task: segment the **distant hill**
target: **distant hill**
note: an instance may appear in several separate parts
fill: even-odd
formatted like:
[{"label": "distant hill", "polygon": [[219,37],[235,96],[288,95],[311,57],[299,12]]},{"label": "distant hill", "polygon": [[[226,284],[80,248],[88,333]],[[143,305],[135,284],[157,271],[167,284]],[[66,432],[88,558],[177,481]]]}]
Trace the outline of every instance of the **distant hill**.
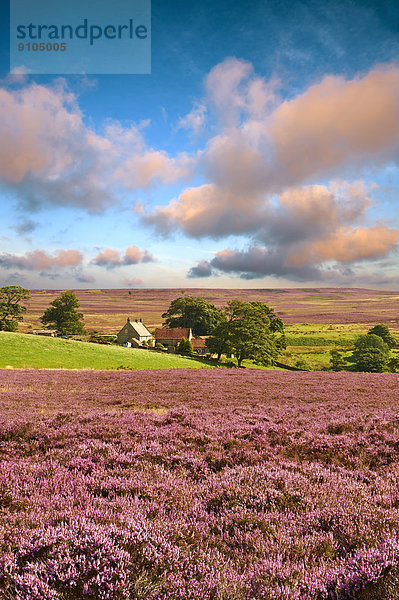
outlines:
[{"label": "distant hill", "polygon": [[[87,329],[94,329],[106,333],[117,333],[125,323],[127,318],[141,318],[147,327],[153,329],[162,324],[162,313],[166,311],[171,301],[182,294],[202,297],[218,306],[224,306],[230,299],[239,298],[246,300],[260,300],[274,308],[286,324],[301,323],[374,324],[384,322],[392,329],[399,330],[399,291],[381,291],[357,288],[245,289],[233,289],[177,288],[175,289],[135,289],[73,290],[79,300]],[[39,319],[50,302],[66,290],[32,290],[27,312],[23,322],[19,327],[19,331],[42,328]]]}]

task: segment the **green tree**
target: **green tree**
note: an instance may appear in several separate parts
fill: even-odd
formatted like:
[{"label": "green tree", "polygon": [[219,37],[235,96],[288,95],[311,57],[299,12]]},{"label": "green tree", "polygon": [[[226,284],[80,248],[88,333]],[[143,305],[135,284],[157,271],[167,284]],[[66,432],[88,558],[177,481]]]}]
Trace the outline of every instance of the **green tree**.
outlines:
[{"label": "green tree", "polygon": [[80,306],[76,297],[72,292],[67,291],[53,301],[40,319],[43,324],[48,326],[49,328],[54,327],[63,335],[79,335],[84,333],[83,320],[83,314],[75,310]]},{"label": "green tree", "polygon": [[181,296],[172,301],[167,311],[161,316],[165,319],[167,327],[176,328],[191,328],[194,336],[209,335],[225,317],[223,311],[210,303],[204,299],[192,296]]},{"label": "green tree", "polygon": [[378,348],[368,348],[358,353],[355,364],[356,366],[356,370],[362,372],[373,372],[380,373],[386,371],[388,367],[389,356],[380,349]]},{"label": "green tree", "polygon": [[23,321],[23,315],[26,311],[26,307],[20,304],[23,301],[28,299],[30,295],[29,290],[19,286],[6,286],[1,288],[0,289],[0,330],[9,331],[16,331],[18,328],[18,322]]},{"label": "green tree", "polygon": [[338,350],[334,349],[330,351],[330,368],[331,370],[336,372],[345,370],[346,364],[345,360],[343,359],[341,354]]},{"label": "green tree", "polygon": [[227,319],[220,322],[218,326],[213,330],[213,335],[209,336],[206,341],[206,345],[209,350],[211,354],[217,354],[217,360],[219,361],[223,353],[224,354],[232,354],[232,346],[229,337],[229,325]]},{"label": "green tree", "polygon": [[360,336],[355,343],[355,350],[353,353],[353,357],[356,371],[365,372],[382,372],[388,369],[389,357],[389,347],[380,336],[370,333]]},{"label": "green tree", "polygon": [[193,348],[192,344],[190,340],[183,337],[180,342],[178,348],[178,353],[183,354],[190,354],[193,352]]},{"label": "green tree", "polygon": [[[237,299],[229,302],[225,310],[227,320],[225,325],[220,325],[215,332],[215,344],[211,350],[216,347],[218,339],[220,343],[218,354],[231,351],[236,355],[239,367],[244,359],[251,359],[257,364],[268,365],[273,364],[281,350],[285,345],[284,329],[282,320],[277,317],[272,309],[262,302],[245,302]],[[210,344],[213,345],[213,339]]]},{"label": "green tree", "polygon": [[388,362],[388,370],[391,372],[395,373],[399,371],[399,358],[395,357],[393,358],[391,358]]},{"label": "green tree", "polygon": [[387,344],[390,349],[396,346],[396,340],[392,335],[387,325],[383,324],[380,324],[375,326],[368,331],[368,335],[376,335],[383,339],[383,341]]},{"label": "green tree", "polygon": [[379,349],[387,354],[389,352],[389,348],[387,344],[383,340],[380,336],[373,334],[367,333],[369,334],[359,336],[356,340],[354,345],[357,352],[370,349],[371,348],[375,348]]}]

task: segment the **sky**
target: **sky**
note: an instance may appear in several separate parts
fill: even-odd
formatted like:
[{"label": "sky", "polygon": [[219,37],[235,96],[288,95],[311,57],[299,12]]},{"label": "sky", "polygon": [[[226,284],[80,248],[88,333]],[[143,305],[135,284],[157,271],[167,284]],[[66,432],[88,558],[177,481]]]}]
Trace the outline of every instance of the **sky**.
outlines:
[{"label": "sky", "polygon": [[0,23],[0,286],[17,285],[33,289],[200,287],[216,288],[319,287],[362,287],[399,290],[399,3],[391,1],[277,1],[153,0],[151,8],[151,74],[63,75],[33,75],[18,69],[10,73],[8,2],[1,0]]}]

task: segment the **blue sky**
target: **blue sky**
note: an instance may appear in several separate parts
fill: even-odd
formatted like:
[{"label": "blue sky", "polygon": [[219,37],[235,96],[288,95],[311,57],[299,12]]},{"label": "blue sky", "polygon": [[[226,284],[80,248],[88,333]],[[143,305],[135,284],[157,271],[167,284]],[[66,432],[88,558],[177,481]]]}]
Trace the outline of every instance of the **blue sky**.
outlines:
[{"label": "blue sky", "polygon": [[398,196],[399,118],[399,5],[394,2],[271,2],[152,1],[152,66],[151,75],[9,75],[8,3],[1,4],[0,105],[0,200],[3,214],[0,235],[0,285],[17,284],[32,288],[178,287],[262,287],[347,286],[397,289],[399,282],[398,262],[399,226]]}]

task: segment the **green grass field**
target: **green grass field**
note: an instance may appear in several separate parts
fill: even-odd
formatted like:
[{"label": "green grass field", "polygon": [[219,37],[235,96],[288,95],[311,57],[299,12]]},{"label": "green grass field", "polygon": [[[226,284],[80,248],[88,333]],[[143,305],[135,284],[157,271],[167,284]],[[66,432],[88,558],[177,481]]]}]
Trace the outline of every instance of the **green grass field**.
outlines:
[{"label": "green grass field", "polygon": [[[283,363],[291,366],[295,366],[298,360],[303,360],[309,370],[321,370],[330,366],[330,351],[334,349],[339,350],[344,358],[350,357],[357,337],[366,334],[369,328],[361,325],[349,324],[316,324],[305,323],[285,326],[286,334],[287,348],[281,356],[279,360]],[[394,350],[391,355],[396,357],[396,351]],[[396,331],[393,331],[394,336],[399,337]]]},{"label": "green grass field", "polygon": [[[0,368],[10,367],[17,368],[113,369],[123,368],[134,369],[199,368],[212,368],[213,365],[201,359],[171,355],[143,350],[104,345],[23,334],[0,332]],[[367,333],[368,327],[351,324],[339,325],[315,324],[306,323],[286,326],[287,348],[278,359],[281,363],[295,367],[298,360],[303,361],[303,368],[311,370],[320,370],[330,367],[330,350],[335,349],[341,351],[344,358],[350,356],[356,339],[360,335]],[[249,361],[242,361],[245,368],[262,368]],[[226,359],[224,367],[231,365],[232,360]],[[279,367],[267,367],[275,370]],[[396,356],[396,350],[391,354]]]},{"label": "green grass field", "polygon": [[71,340],[14,333],[0,332],[0,368],[10,367],[17,368],[45,368],[86,369],[117,369],[121,367],[134,369],[211,368],[208,364],[200,359],[182,357],[175,355],[169,355],[144,350],[96,344]]}]

